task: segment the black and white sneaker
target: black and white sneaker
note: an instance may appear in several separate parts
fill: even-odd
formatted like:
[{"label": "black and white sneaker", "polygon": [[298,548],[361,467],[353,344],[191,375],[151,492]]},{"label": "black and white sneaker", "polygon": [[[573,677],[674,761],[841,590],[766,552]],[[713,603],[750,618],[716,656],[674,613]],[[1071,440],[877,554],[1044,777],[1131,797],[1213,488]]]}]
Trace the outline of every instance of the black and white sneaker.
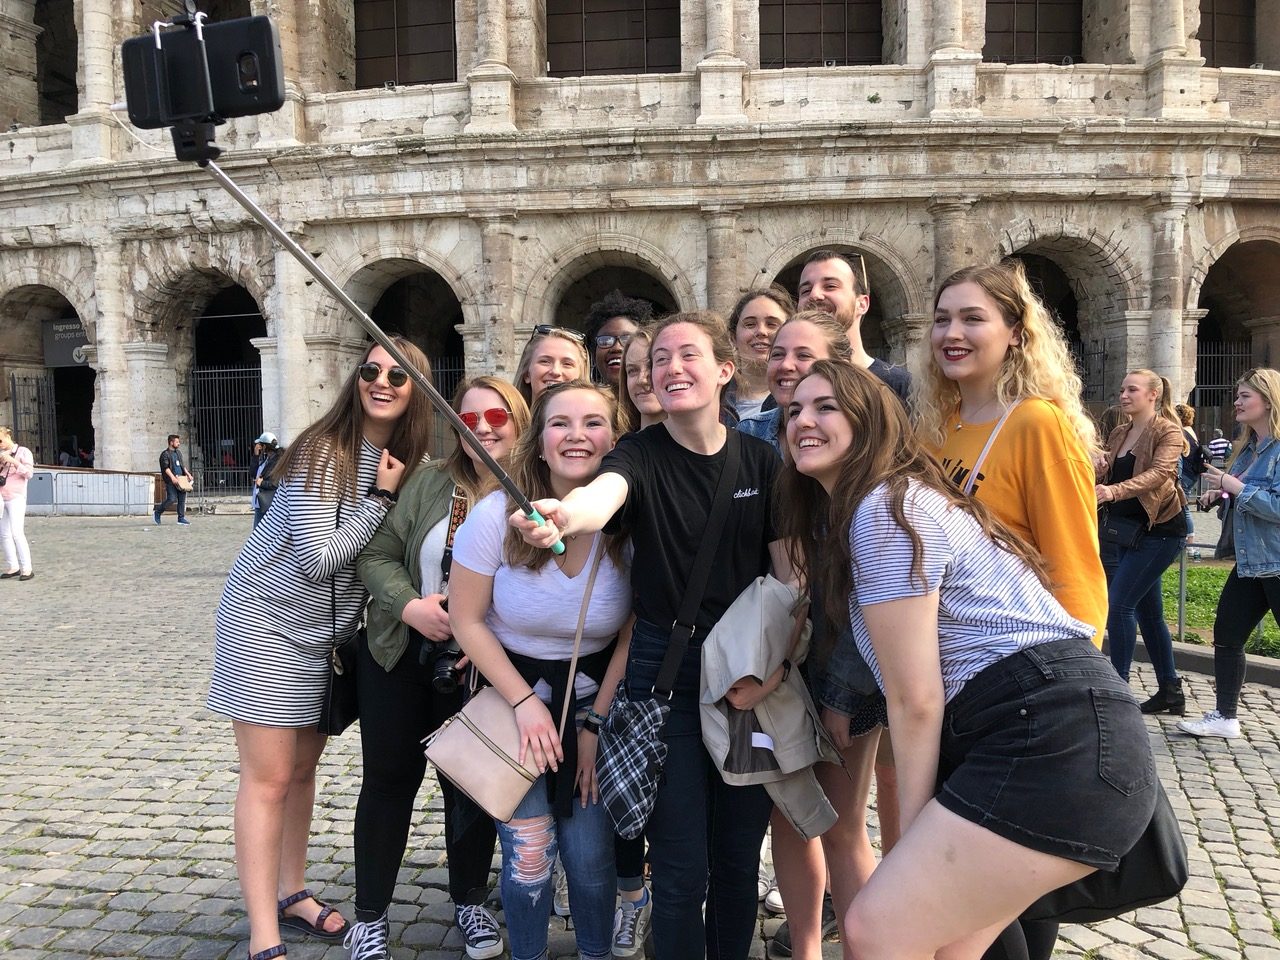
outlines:
[{"label": "black and white sneaker", "polygon": [[377,920],[368,922],[354,922],[342,943],[350,951],[350,960],[392,960],[388,948],[388,920],[385,914]]},{"label": "black and white sneaker", "polygon": [[473,960],[490,960],[502,954],[504,947],[498,924],[495,918],[483,905],[462,905],[455,908],[455,923],[463,938],[467,955]]}]

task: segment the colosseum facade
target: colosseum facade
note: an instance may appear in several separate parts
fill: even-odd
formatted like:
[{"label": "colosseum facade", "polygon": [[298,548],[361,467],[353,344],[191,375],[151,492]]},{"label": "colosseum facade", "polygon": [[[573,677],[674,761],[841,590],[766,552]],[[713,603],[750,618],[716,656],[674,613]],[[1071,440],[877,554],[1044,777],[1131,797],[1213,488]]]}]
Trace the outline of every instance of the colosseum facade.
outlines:
[{"label": "colosseum facade", "polygon": [[[1076,346],[1090,403],[1103,404],[1127,369],[1144,364],[1165,373],[1216,422],[1233,378],[1251,363],[1280,363],[1280,0],[208,0],[210,20],[269,13],[280,27],[288,92],[284,110],[219,127],[223,168],[294,235],[370,314],[423,345],[446,386],[464,371],[510,373],[533,324],[578,324],[593,299],[616,286],[667,309],[728,309],[741,291],[776,280],[794,285],[798,264],[811,249],[831,246],[860,258],[874,295],[863,336],[873,351],[898,360],[924,329],[936,280],[968,262],[1021,255]],[[235,484],[259,428],[292,438],[322,410],[364,339],[360,327],[197,166],[175,162],[165,131],[134,131],[116,106],[123,98],[119,43],[182,8],[176,0],[0,0],[0,407],[45,462],[65,447],[95,447],[98,467],[151,470],[169,432],[183,433],[207,481]]]}]

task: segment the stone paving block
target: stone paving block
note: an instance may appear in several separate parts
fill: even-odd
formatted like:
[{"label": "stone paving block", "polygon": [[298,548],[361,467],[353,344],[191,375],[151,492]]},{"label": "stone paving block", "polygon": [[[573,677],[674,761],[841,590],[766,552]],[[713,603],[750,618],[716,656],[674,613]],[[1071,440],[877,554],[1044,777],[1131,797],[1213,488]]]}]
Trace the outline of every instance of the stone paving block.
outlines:
[{"label": "stone paving block", "polygon": [[1094,931],[1107,939],[1121,943],[1132,945],[1141,944],[1153,939],[1152,935],[1120,919],[1113,919],[1093,925]]},{"label": "stone paving block", "polygon": [[1143,945],[1143,951],[1146,955],[1161,958],[1161,960],[1199,960],[1200,954],[1196,951],[1188,947],[1162,939],[1155,939]]}]

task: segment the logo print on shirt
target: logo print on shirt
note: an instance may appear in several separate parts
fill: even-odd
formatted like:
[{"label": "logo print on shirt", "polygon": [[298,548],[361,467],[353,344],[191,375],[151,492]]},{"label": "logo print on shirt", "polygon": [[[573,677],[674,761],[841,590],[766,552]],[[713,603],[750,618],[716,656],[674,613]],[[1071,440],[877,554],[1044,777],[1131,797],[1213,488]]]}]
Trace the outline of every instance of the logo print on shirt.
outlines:
[{"label": "logo print on shirt", "polygon": [[759,494],[759,488],[745,488],[735,492],[733,496],[734,499],[741,499],[753,497]]}]

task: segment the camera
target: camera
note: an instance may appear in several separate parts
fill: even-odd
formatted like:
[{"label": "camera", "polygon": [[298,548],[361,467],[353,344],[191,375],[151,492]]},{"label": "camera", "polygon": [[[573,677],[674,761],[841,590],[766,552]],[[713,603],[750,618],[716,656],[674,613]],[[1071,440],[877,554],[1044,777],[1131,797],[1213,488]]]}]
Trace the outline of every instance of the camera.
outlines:
[{"label": "camera", "polygon": [[434,691],[441,694],[451,694],[457,691],[460,684],[460,674],[457,664],[463,653],[456,640],[450,636],[448,641],[436,646],[434,662],[431,674],[431,683]]},{"label": "camera", "polygon": [[183,14],[169,21],[179,29],[161,30],[157,23],[152,33],[124,41],[121,53],[129,120],[139,129],[155,129],[183,122],[219,123],[229,118],[271,112],[280,108],[286,100],[278,28],[267,16],[257,16],[204,24],[204,14]]}]

